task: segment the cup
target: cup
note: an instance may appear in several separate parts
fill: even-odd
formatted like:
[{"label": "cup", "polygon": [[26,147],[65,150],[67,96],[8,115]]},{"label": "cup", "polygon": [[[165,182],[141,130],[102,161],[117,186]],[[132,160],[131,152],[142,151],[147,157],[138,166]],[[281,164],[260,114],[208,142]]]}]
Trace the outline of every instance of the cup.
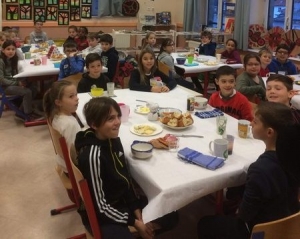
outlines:
[{"label": "cup", "polygon": [[232,155],[233,150],[234,140],[235,137],[232,135],[227,135],[226,138],[228,142],[228,155]]},{"label": "cup", "polygon": [[177,151],[179,147],[179,137],[173,136],[175,135],[170,135],[167,140],[168,144],[169,151],[172,152],[177,152]]},{"label": "cup", "polygon": [[239,120],[238,123],[238,133],[239,137],[243,138],[247,138],[250,130],[250,121],[246,120]]},{"label": "cup", "polygon": [[194,55],[190,54],[187,56],[187,60],[188,64],[192,64],[194,59]]},{"label": "cup", "polygon": [[221,54],[216,54],[216,61],[219,63],[221,60]]},{"label": "cup", "polygon": [[41,65],[41,60],[42,59],[36,58],[34,60],[34,65],[36,66]]},{"label": "cup", "polygon": [[205,98],[201,96],[195,96],[194,99],[195,103],[194,101],[194,108],[197,109],[205,109],[207,106],[208,100]]},{"label": "cup", "polygon": [[23,54],[25,54],[25,59],[31,59],[31,52],[27,52]]},{"label": "cup", "polygon": [[151,78],[150,81],[150,86],[161,86],[159,87],[163,86],[163,82],[158,80],[156,79],[158,78]]},{"label": "cup", "polygon": [[128,122],[128,120],[130,112],[130,106],[125,104],[119,104],[122,115],[121,120],[121,122]]},{"label": "cup", "polygon": [[103,88],[92,87],[91,89],[91,93],[92,97],[99,97],[103,95]]},{"label": "cup", "polygon": [[47,65],[47,56],[43,56],[41,57],[42,65]]},{"label": "cup", "polygon": [[217,130],[217,134],[221,135],[225,135],[224,134],[226,130],[227,120],[226,116],[217,116],[216,121]]},{"label": "cup", "polygon": [[[209,144],[209,148],[213,155],[217,157],[220,157],[226,159],[228,158],[228,141],[225,139],[215,139],[215,140],[210,142]],[[213,143],[213,147],[212,149],[212,145]]]},{"label": "cup", "polygon": [[107,85],[107,90],[108,96],[114,96],[114,84],[116,83],[112,82],[108,82]]}]

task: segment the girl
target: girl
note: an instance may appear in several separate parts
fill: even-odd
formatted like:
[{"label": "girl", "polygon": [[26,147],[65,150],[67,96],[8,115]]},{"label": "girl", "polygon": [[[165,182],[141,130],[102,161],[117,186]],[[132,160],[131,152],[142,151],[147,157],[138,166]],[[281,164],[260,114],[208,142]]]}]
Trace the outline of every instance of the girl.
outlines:
[{"label": "girl", "polygon": [[226,49],[225,51],[221,53],[221,57],[225,59],[227,59],[227,63],[235,64],[237,63],[241,63],[241,60],[239,52],[237,50],[237,41],[233,39],[228,39],[226,42]]},{"label": "girl", "polygon": [[271,63],[272,59],[272,52],[267,49],[262,49],[258,52],[261,62],[261,66],[259,74],[262,77],[267,77],[270,71],[269,72],[268,65]]},{"label": "girl", "polygon": [[6,40],[7,36],[6,38],[7,34],[6,32],[0,32],[0,48]]},{"label": "girl", "polygon": [[148,32],[145,37],[145,39],[142,49],[147,48],[145,47],[150,47],[153,51],[154,47],[155,43],[156,45],[156,34],[153,32]]},{"label": "girl", "polygon": [[[66,139],[67,144],[69,148],[75,142],[76,133],[80,131],[80,126],[77,120],[73,115],[76,111],[78,106],[78,100],[76,86],[68,81],[58,81],[53,83],[52,87],[44,94],[43,102],[44,108],[45,113],[49,123],[56,130]],[[68,172],[63,158],[57,157],[57,162],[62,168],[66,172]]]},{"label": "girl", "polygon": [[0,83],[4,89],[5,93],[9,95],[18,95],[23,97],[22,106],[23,112],[24,110],[24,115],[20,115],[16,114],[16,118],[25,121],[34,121],[43,119],[44,118],[38,115],[33,112],[32,101],[33,96],[32,89],[30,89],[28,84],[24,80],[20,80],[12,77],[18,73],[18,56],[16,53],[16,46],[15,42],[11,40],[8,40],[3,43],[1,52],[0,57]]},{"label": "girl", "polygon": [[258,55],[254,53],[249,53],[245,55],[244,60],[244,65],[245,71],[237,77],[236,83],[236,89],[246,96],[251,102],[255,103],[259,103],[260,100],[264,100],[265,98],[266,90],[265,85],[262,78],[258,75],[260,71],[260,59]]},{"label": "girl", "polygon": [[174,67],[174,60],[171,54],[173,52],[174,48],[174,43],[172,39],[168,38],[164,39],[163,39],[158,57],[157,56],[158,61],[162,62],[167,65],[172,73],[172,78],[176,80],[178,84],[183,86],[192,90],[194,90],[194,86],[193,83],[187,81],[177,74]]},{"label": "girl", "polygon": [[[159,93],[164,92],[168,92],[176,87],[177,83],[176,83],[175,79],[170,78],[158,70],[155,61],[155,55],[153,51],[149,48],[145,48],[145,49],[141,51],[138,61],[138,69],[133,70],[130,77],[129,83],[129,87],[131,90],[151,92],[155,92]],[[164,84],[160,85],[158,84],[150,85],[150,79],[155,79],[159,81],[161,80]]]},{"label": "girl", "polygon": [[80,51],[84,50],[85,49],[90,45],[88,45],[87,34],[88,36],[88,31],[87,27],[86,27],[83,26],[78,28],[78,35],[79,36],[75,37],[75,41],[77,45],[77,49]]}]

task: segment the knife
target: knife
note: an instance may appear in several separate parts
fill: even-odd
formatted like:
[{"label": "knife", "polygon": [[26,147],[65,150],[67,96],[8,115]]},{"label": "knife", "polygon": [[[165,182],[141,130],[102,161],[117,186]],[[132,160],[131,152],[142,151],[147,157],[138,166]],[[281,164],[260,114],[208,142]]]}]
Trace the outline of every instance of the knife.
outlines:
[{"label": "knife", "polygon": [[192,135],[178,134],[173,134],[174,136],[179,137],[192,137],[201,138],[205,138],[203,136],[199,135]]}]

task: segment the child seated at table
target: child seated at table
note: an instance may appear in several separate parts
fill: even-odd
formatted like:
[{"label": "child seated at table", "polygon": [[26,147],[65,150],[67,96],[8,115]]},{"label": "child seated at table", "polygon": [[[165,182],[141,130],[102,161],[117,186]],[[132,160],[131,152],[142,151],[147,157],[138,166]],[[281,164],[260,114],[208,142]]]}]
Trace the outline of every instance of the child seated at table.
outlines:
[{"label": "child seated at table", "polygon": [[243,119],[251,121],[253,120],[252,110],[250,104],[248,100],[244,95],[239,92],[235,90],[235,71],[232,67],[228,66],[221,66],[216,72],[216,80],[215,78],[216,83],[219,87],[219,91],[212,94],[209,100],[209,104],[213,107],[217,108],[237,119]]},{"label": "child seated at table", "polygon": [[145,37],[144,39],[144,43],[142,47],[142,49],[146,49],[144,48],[149,47],[153,50],[154,50],[154,47],[156,43],[156,36],[155,32],[148,32]]},{"label": "child seated at table", "polygon": [[68,27],[68,37],[65,42],[65,43],[69,41],[73,41],[76,42],[75,39],[77,38],[77,34],[78,30],[76,26],[72,25]]},{"label": "child seated at table", "polygon": [[277,74],[273,74],[267,79],[266,84],[266,97],[268,101],[273,102],[281,103],[289,107],[291,107],[294,118],[295,123],[300,123],[300,111],[299,109],[295,109],[291,104],[291,99],[294,95],[295,93],[293,90],[293,81],[290,77],[282,75]]},{"label": "child seated at table", "polygon": [[100,56],[102,51],[101,46],[98,42],[98,34],[96,33],[89,33],[87,37],[88,42],[89,46],[90,47],[88,47],[81,52],[85,53],[83,54],[86,55],[90,53],[98,53]]},{"label": "child seated at table", "polygon": [[35,22],[34,20],[34,25],[35,29],[30,34],[30,44],[35,44],[45,42],[49,39],[48,38],[46,32],[42,31],[43,22],[40,20],[36,20]]},{"label": "child seated at table", "polygon": [[262,78],[258,75],[260,71],[260,67],[261,65],[259,56],[255,53],[249,53],[245,55],[244,60],[244,65],[245,71],[237,77],[236,82],[237,80],[236,89],[237,90],[247,97],[251,102],[255,103],[259,103],[260,101],[265,99],[265,85]]},{"label": "child seated at table", "polygon": [[198,48],[199,48],[199,55],[204,55],[215,56],[216,47],[216,43],[214,42],[212,42],[212,33],[208,31],[203,31],[201,34],[201,42]]},{"label": "child seated at table", "polygon": [[3,32],[0,32],[0,47],[1,47],[3,43],[7,40],[7,33]]},{"label": "child seated at table", "polygon": [[[141,51],[139,56],[138,63],[138,69],[133,70],[130,75],[129,86],[130,90],[153,92],[160,93],[164,92],[168,92],[174,88],[175,88],[177,84],[176,80],[167,76],[157,69],[157,65],[155,61],[155,55],[151,48],[146,48]],[[152,85],[150,83],[150,79],[154,79],[161,84],[156,83]]]},{"label": "child seated at table", "polygon": [[77,89],[78,93],[90,92],[93,86],[107,90],[107,82],[109,82],[109,78],[103,74],[102,73],[102,64],[100,55],[97,53],[91,53],[87,55],[85,60],[87,72],[82,75],[82,78],[78,84],[78,85]]},{"label": "child seated at table", "polygon": [[77,49],[80,51],[81,51],[87,48],[88,46],[88,41],[87,39],[88,31],[87,27],[83,26],[82,26],[78,28],[78,35],[79,36],[75,37],[75,41],[77,45]]},{"label": "child seated at table", "polygon": [[221,54],[221,57],[224,59],[226,59],[227,63],[233,64],[242,63],[239,52],[238,53],[237,46],[237,41],[234,39],[229,39],[226,41],[225,48],[225,52],[224,50]]},{"label": "child seated at table", "polygon": [[118,52],[113,45],[113,37],[109,34],[104,34],[100,37],[101,49],[102,47],[101,58],[103,66],[107,67],[108,68],[108,72],[104,74],[110,79],[111,83],[114,79],[115,73],[117,71],[118,61],[119,59]]},{"label": "child seated at table", "polygon": [[[271,102],[262,102],[257,108],[254,119],[251,124],[252,128],[253,137],[263,141],[266,147],[265,152],[259,156],[257,160],[249,166],[243,197],[239,208],[237,217],[218,215],[220,216],[206,216],[198,221],[198,239],[217,239],[221,238],[226,239],[249,239],[253,228],[256,224],[268,222],[286,217],[299,211],[298,193],[294,183],[283,168],[276,154],[276,143],[278,132],[284,127],[292,124],[293,120],[290,108],[282,104]],[[296,155],[290,159],[285,157],[282,160],[291,162],[299,159]],[[298,167],[297,171],[300,173]]]},{"label": "child seated at table", "polygon": [[265,77],[270,74],[269,73],[270,71],[268,67],[272,60],[272,52],[269,50],[265,48],[263,49],[261,49],[258,54],[260,58],[261,64],[261,68],[258,76]]},{"label": "child seated at table", "polygon": [[84,71],[84,64],[85,64],[84,60],[80,55],[76,55],[78,51],[77,52],[77,47],[75,42],[69,41],[70,42],[66,42],[63,46],[63,49],[66,56],[66,58],[62,60],[60,66],[60,70],[58,80],[60,80],[68,76],[76,74]]},{"label": "child seated at table", "polygon": [[297,68],[293,62],[288,59],[290,51],[290,50],[289,46],[285,44],[281,44],[277,46],[276,50],[275,57],[268,66],[268,68],[270,72],[274,72],[278,74],[288,75],[292,75],[297,74]]}]

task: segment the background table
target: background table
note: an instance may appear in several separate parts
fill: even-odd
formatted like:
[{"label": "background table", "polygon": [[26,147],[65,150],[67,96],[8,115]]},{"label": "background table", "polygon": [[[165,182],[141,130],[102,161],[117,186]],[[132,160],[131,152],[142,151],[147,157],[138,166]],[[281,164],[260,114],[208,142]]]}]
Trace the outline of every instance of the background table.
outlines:
[{"label": "background table", "polygon": [[[172,130],[164,126],[161,134],[149,137],[143,137],[132,134],[129,130],[132,125],[139,124],[145,124],[149,122],[146,115],[141,115],[134,112],[135,107],[144,103],[135,101],[137,99],[159,103],[160,107],[175,107],[185,112],[186,108],[187,97],[190,93],[182,87],[177,87],[168,93],[154,93],[131,91],[127,89],[115,91],[116,96],[114,99],[119,103],[125,103],[130,105],[130,112],[129,121],[121,125],[119,134],[130,166],[130,170],[133,177],[139,184],[147,195],[149,202],[147,206],[143,209],[143,219],[147,222],[175,210],[177,210],[190,203],[196,199],[221,189],[231,186],[235,186],[244,183],[249,165],[257,159],[260,154],[264,151],[265,147],[262,142],[251,138],[245,139],[238,138],[237,124],[237,120],[229,116],[228,117],[227,133],[235,136],[233,154],[229,156],[224,166],[215,171],[211,171],[179,160],[176,153],[172,153],[166,150],[162,150],[154,149],[152,158],[145,160],[140,160],[132,158],[130,146],[134,140],[148,141],[154,138],[161,137],[168,133],[178,133],[203,135],[205,138],[180,138],[180,148],[187,147],[194,149],[206,154],[210,154],[208,146],[209,142],[220,137],[216,132],[216,118],[203,119],[193,116],[194,120],[194,125],[185,130],[179,131]],[[83,105],[92,97],[87,93],[79,94],[79,105],[77,113],[80,118],[85,124],[85,120],[82,114]],[[161,125],[158,121],[153,123]]]}]

